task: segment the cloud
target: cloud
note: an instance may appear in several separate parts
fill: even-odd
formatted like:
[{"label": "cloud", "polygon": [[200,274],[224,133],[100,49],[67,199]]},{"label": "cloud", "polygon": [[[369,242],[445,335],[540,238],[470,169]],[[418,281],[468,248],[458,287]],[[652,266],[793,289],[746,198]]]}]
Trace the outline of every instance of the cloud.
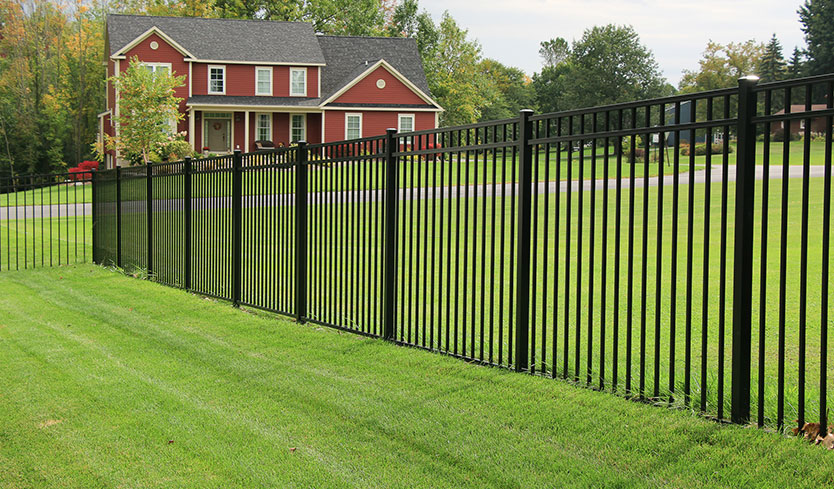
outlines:
[{"label": "cloud", "polygon": [[737,42],[753,39],[764,43],[774,32],[780,40],[787,58],[794,46],[804,47],[804,41],[796,11],[802,2],[798,0],[722,0],[681,1],[639,0],[617,1],[585,0],[581,1],[539,0],[498,1],[494,0],[420,0],[421,7],[429,11],[437,21],[446,9],[470,35],[481,42],[484,56],[518,67],[529,73],[540,71],[539,42],[554,37],[563,37],[569,40],[578,39],[587,27],[611,23],[633,25],[641,37],[641,41],[653,51],[663,73],[671,83],[677,84],[683,69],[697,69],[699,59],[709,39],[721,43]]}]

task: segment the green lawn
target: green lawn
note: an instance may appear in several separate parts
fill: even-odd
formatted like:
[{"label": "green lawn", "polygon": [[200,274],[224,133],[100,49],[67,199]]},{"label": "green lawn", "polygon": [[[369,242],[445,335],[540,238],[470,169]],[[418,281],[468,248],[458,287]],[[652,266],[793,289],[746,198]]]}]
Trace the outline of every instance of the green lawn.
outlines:
[{"label": "green lawn", "polygon": [[3,488],[73,487],[318,487],[822,487],[834,483],[827,452],[800,441],[749,428],[721,425],[689,413],[634,403],[551,380],[471,365],[446,357],[242,311],[146,281],[139,281],[91,265],[2,274],[0,278],[0,356],[3,360],[0,393],[0,481]]},{"label": "green lawn", "polygon": [[80,203],[89,203],[92,201],[91,188],[91,184],[56,184],[58,185],[13,193],[0,194],[0,207],[32,205],[60,205]]}]

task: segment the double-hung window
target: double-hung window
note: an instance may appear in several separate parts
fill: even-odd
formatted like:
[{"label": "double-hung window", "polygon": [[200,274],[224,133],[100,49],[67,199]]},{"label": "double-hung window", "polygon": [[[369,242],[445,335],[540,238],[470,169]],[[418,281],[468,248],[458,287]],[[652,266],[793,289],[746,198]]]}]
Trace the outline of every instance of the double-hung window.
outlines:
[{"label": "double-hung window", "polygon": [[142,63],[142,65],[152,73],[154,74],[169,73],[171,72],[171,63]]},{"label": "double-hung window", "polygon": [[306,139],[306,114],[291,114],[290,141],[291,143],[295,143]]},{"label": "double-hung window", "polygon": [[357,139],[362,137],[362,114],[358,113],[347,113],[345,121],[345,139]]},{"label": "double-hung window", "polygon": [[272,141],[272,126],[271,121],[272,119],[271,114],[265,113],[258,113],[256,116],[256,139],[260,141]]},{"label": "double-hung window", "polygon": [[307,70],[306,68],[290,68],[290,96],[306,96],[307,94],[306,78]]},{"label": "double-hung window", "polygon": [[208,94],[225,94],[225,66],[216,66],[208,66]]},{"label": "double-hung window", "polygon": [[[398,114],[398,132],[410,132],[414,131],[414,114]],[[406,144],[411,144],[411,137],[407,137],[405,141]]]},{"label": "double-hung window", "polygon": [[272,67],[255,67],[255,77],[256,81],[255,94],[262,96],[272,96],[273,92],[272,87]]}]

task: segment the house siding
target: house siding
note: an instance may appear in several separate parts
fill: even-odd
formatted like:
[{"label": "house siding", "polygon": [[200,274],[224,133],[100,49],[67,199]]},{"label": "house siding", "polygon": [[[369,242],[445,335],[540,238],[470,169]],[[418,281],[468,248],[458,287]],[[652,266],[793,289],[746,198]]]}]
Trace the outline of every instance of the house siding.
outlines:
[{"label": "house siding", "polygon": [[[366,103],[389,104],[426,104],[426,102],[387,70],[383,67],[379,67],[337,98],[333,103]],[[385,80],[385,85],[384,89],[379,89],[376,84],[379,79]]]},{"label": "house siding", "polygon": [[426,130],[435,128],[435,112],[410,112],[406,110],[401,112],[393,111],[355,111],[327,110],[325,114],[325,142],[339,141],[345,139],[345,113],[362,113],[362,137],[370,137],[384,135],[388,128],[398,128],[398,114],[415,114],[415,130]]},{"label": "house siding", "polygon": [[[166,41],[156,34],[152,34],[135,46],[125,54],[126,59],[120,63],[120,69],[122,73],[127,69],[129,61],[135,57],[141,62],[162,63],[171,63],[172,73],[178,76],[185,76],[185,84],[175,90],[175,96],[184,99],[180,104],[180,111],[185,114],[186,106],[185,101],[188,97],[189,70],[188,65],[183,59],[183,54],[167,43]],[[177,131],[187,131],[188,127],[188,120],[185,118],[178,123]],[[157,50],[151,49],[150,44],[155,41],[159,44]],[[114,63],[111,59],[110,63]]]}]

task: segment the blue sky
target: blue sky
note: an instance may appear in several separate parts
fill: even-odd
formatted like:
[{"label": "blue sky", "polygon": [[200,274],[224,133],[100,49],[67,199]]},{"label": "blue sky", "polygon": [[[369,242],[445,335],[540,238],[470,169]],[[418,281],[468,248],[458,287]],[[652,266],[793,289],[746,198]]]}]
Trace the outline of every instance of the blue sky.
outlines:
[{"label": "blue sky", "polygon": [[529,74],[540,70],[539,42],[554,37],[563,37],[570,41],[579,38],[587,27],[611,23],[632,25],[640,35],[642,41],[654,54],[664,75],[670,83],[677,85],[683,69],[695,69],[708,40],[725,43],[755,39],[764,43],[774,32],[782,43],[785,56],[789,56],[795,46],[804,47],[804,40],[796,12],[803,0],[687,0],[671,1],[649,0],[607,1],[599,0],[568,1],[560,0],[420,0],[420,8],[428,11],[437,22],[445,9],[481,43],[484,56],[520,68]]}]

